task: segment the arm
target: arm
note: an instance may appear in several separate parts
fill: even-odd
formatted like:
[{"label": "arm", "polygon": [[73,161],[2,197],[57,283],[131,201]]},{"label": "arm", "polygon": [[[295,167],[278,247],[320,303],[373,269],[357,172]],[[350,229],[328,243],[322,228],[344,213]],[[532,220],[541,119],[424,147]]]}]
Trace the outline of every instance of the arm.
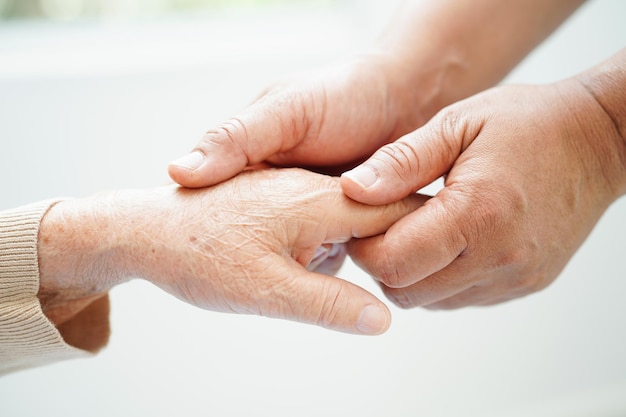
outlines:
[{"label": "arm", "polygon": [[271,86],[245,110],[205,134],[192,153],[169,164],[169,173],[176,182],[187,187],[199,187],[217,183],[235,175],[246,167],[264,161],[279,165],[309,166],[327,172],[340,172],[364,160],[380,147],[419,127],[445,106],[495,84],[536,45],[561,23],[582,2],[578,0],[516,0],[503,2],[498,0],[432,0],[406,3],[397,13],[378,42],[368,50],[315,72]]},{"label": "arm", "polygon": [[[84,355],[84,352],[67,345],[57,330],[41,312],[41,307],[37,295],[39,287],[39,273],[37,253],[37,243],[41,219],[55,201],[45,201],[39,203],[0,212],[0,374],[49,361]],[[108,335],[108,316],[102,321],[98,321],[102,316],[90,315],[99,326],[99,337],[94,339],[94,343],[103,342]],[[105,297],[98,305],[107,307],[107,301]]]},{"label": "arm", "polygon": [[[445,106],[495,85],[533,49],[551,33],[582,4],[584,0],[514,0],[510,1],[484,0],[453,0],[431,1],[406,1],[399,9],[377,43],[376,48],[397,62],[396,77],[401,80],[401,87],[411,93],[409,110],[419,109],[430,117]],[[419,127],[415,124],[411,130]]]}]

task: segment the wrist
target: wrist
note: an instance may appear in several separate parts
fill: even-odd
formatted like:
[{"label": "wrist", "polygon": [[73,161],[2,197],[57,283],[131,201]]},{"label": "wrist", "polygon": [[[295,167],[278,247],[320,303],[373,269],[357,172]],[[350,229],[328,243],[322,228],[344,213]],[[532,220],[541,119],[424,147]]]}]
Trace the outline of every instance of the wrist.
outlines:
[{"label": "wrist", "polygon": [[511,2],[485,1],[477,3],[470,0],[444,0],[432,2],[406,2],[399,9],[376,43],[376,48],[394,57],[402,68],[399,78],[404,90],[412,95],[410,108],[420,109],[427,120],[443,108],[493,86],[503,79],[518,62],[557,27],[581,4],[582,0],[551,2],[539,0],[518,0]]},{"label": "wrist", "polygon": [[557,105],[562,106],[564,120],[555,120],[556,123],[560,123],[565,127],[560,136],[579,157],[586,189],[593,192],[585,197],[605,208],[611,204],[625,192],[626,180],[624,144],[622,138],[618,135],[610,118],[589,91],[575,78],[560,81],[547,88],[555,87],[559,93]]},{"label": "wrist", "polygon": [[163,277],[172,275],[175,271],[169,270],[175,262],[175,258],[168,258],[170,251],[178,248],[177,244],[170,239],[180,234],[180,225],[190,220],[176,220],[175,217],[181,215],[181,207],[177,205],[179,186],[166,186],[146,189],[137,189],[117,191],[108,198],[108,213],[114,224],[115,233],[112,233],[108,246],[110,250],[110,259],[114,259],[115,269],[120,282],[130,278],[137,278],[144,279],[158,286]]},{"label": "wrist", "polygon": [[615,185],[617,197],[626,194],[626,48],[607,60],[586,72],[573,78],[574,82],[578,83],[590,101],[594,105],[597,115],[596,125],[604,126],[602,132],[597,135],[597,140],[604,138],[610,142],[606,164],[609,178]]},{"label": "wrist", "polygon": [[61,201],[50,208],[41,221],[37,245],[40,277],[39,296],[43,311],[56,325],[70,319],[121,281],[124,277],[119,247],[116,243],[115,223],[111,217],[107,202],[110,198],[100,195],[90,198]]}]

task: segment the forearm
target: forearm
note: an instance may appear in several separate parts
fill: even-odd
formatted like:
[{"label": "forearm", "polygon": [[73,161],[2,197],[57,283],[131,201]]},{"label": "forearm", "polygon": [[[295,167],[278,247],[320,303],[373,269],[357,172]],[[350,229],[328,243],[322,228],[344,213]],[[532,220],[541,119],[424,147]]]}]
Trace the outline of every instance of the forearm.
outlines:
[{"label": "forearm", "polygon": [[397,61],[399,70],[394,75],[407,93],[411,93],[412,109],[421,109],[429,117],[447,105],[495,85],[527,54],[582,4],[583,0],[514,0],[510,1],[490,0],[426,0],[405,3],[398,11],[377,43],[377,47]]}]

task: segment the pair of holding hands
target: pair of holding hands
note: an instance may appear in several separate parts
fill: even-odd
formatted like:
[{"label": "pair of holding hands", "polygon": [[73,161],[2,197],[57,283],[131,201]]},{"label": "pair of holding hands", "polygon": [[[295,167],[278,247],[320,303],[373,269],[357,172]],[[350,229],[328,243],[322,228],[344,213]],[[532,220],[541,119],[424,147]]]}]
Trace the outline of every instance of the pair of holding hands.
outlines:
[{"label": "pair of holding hands", "polygon": [[[610,204],[626,191],[626,161],[623,135],[606,106],[611,99],[595,76],[606,73],[606,68],[626,61],[624,50],[607,63],[574,78],[543,86],[500,86],[445,107],[421,127],[412,128],[430,115],[414,114],[386,82],[377,60],[364,65],[363,60],[329,69],[320,76],[278,85],[268,90],[239,115],[203,137],[192,154],[172,163],[168,169],[172,178],[185,187],[202,187],[219,183],[262,161],[281,166],[304,166],[331,173],[369,158],[364,163],[340,176],[341,191],[353,201],[365,204],[359,210],[378,208],[398,211],[398,204],[413,208],[391,223],[371,216],[370,220],[379,226],[367,232],[341,236],[359,238],[348,241],[347,250],[356,263],[378,280],[385,294],[400,307],[455,308],[499,303],[540,290],[555,279]],[[348,332],[366,303],[383,307],[348,283],[330,279],[341,292],[319,291],[318,282],[311,279],[308,306],[323,299],[324,309],[306,320]],[[416,191],[444,175],[445,188],[432,198],[416,195]],[[308,174],[312,183],[299,186],[307,190],[332,179],[299,172],[292,180]],[[334,206],[323,202],[322,216],[314,220],[322,229]],[[292,251],[291,256],[303,266],[309,258]],[[384,331],[389,324],[380,315],[382,325],[370,333]],[[293,221],[302,222],[307,216],[303,210]],[[258,236],[276,233],[265,229]],[[259,313],[273,315],[260,308]]]},{"label": "pair of holding hands", "polygon": [[[626,156],[620,99],[603,77],[626,62],[624,50],[609,61],[577,77],[546,86],[500,86],[455,103],[433,114],[411,107],[403,89],[395,85],[379,56],[362,57],[301,80],[295,80],[271,87],[237,117],[205,135],[192,153],[169,165],[170,176],[182,186],[117,192],[57,203],[43,219],[39,244],[42,306],[55,325],[63,323],[114,286],[132,277],[144,278],[185,301],[209,310],[256,314],[310,323],[345,332],[379,335],[390,326],[389,309],[368,291],[333,276],[345,254],[331,245],[342,243],[356,263],[378,280],[385,294],[400,307],[454,308],[498,303],[537,291],[553,281],[611,203],[626,191]],[[302,166],[333,174],[358,165],[337,178],[298,169],[246,169],[262,163],[278,166]],[[445,177],[444,188],[432,198],[415,192],[440,177]],[[66,227],[81,224],[67,248]],[[312,265],[328,275],[310,271]]]}]

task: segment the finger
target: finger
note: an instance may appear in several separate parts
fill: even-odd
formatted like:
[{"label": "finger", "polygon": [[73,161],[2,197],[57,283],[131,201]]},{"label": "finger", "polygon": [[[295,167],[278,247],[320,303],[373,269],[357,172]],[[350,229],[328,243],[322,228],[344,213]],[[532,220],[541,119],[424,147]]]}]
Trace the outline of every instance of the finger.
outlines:
[{"label": "finger", "polygon": [[[341,194],[339,204],[328,205],[324,208],[328,213],[329,222],[325,242],[345,242],[354,237],[360,238],[379,235],[384,232],[396,222],[425,204],[431,197],[420,195],[412,195],[394,203],[377,206],[371,206],[356,202]],[[333,207],[330,211],[327,207]]]},{"label": "finger", "polygon": [[435,197],[429,200],[420,208],[399,220],[389,228],[385,234],[367,239],[356,239],[348,242],[348,252],[356,264],[388,287],[399,288],[414,284],[438,272],[454,262],[467,249],[467,242],[462,229],[458,226],[462,220],[455,211],[463,211],[463,207],[448,198],[449,191],[443,190]]},{"label": "finger", "polygon": [[404,308],[424,307],[448,299],[464,292],[476,285],[478,280],[474,277],[465,275],[467,268],[462,262],[455,262],[448,267],[424,279],[409,286],[401,288],[383,287],[383,291],[388,298],[397,305]]},{"label": "finger", "polygon": [[487,272],[480,276],[470,273],[478,269],[473,260],[468,258],[458,259],[449,266],[413,285],[402,288],[391,288],[383,286],[383,291],[388,298],[396,304],[404,308],[423,307],[429,309],[455,309],[475,305],[491,305],[517,298],[531,293],[530,288],[514,285],[520,280],[513,275],[503,277],[498,269]]},{"label": "finger", "polygon": [[201,139],[191,153],[170,163],[168,169],[171,178],[182,186],[195,188],[212,185],[233,177],[249,165],[258,164],[276,153],[288,150],[300,140],[306,132],[304,109],[303,105],[293,105],[297,97],[284,99],[261,98],[238,116],[207,132]]},{"label": "finger", "polygon": [[429,184],[446,173],[452,166],[460,154],[480,131],[479,125],[457,115],[453,107],[443,111],[421,128],[381,148],[365,162],[352,170],[345,172],[341,177],[341,184],[346,195],[358,201],[369,204],[383,204],[395,201],[412,193]]},{"label": "finger", "polygon": [[391,315],[387,307],[372,294],[350,282],[337,278],[308,271],[292,259],[281,258],[277,256],[274,265],[281,265],[272,269],[274,276],[262,281],[273,283],[269,287],[259,292],[259,314],[269,317],[279,318],[318,325],[330,329],[350,333],[372,335],[380,334],[387,330],[391,322]]}]

